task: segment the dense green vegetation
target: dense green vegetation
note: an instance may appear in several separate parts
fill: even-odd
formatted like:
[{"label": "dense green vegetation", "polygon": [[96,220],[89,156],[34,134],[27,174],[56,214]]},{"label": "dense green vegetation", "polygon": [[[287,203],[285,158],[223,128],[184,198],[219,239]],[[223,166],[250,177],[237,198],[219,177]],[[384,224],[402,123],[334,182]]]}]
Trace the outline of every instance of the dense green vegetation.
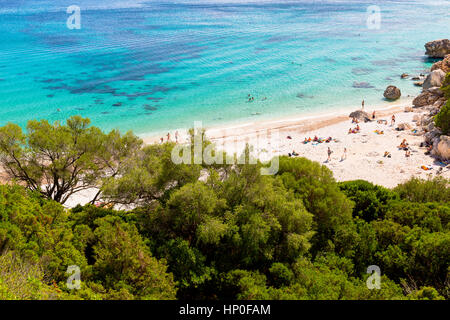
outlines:
[{"label": "dense green vegetation", "polygon": [[[168,143],[141,148],[140,141],[131,134],[124,136],[117,134],[114,139],[117,143],[110,153],[104,155],[113,171],[105,170],[99,154],[92,151],[78,173],[80,183],[84,183],[85,173],[102,172],[94,184],[100,188],[99,203],[67,209],[61,205],[65,196],[74,190],[69,187],[57,203],[55,196],[29,184],[28,179],[15,176],[22,185],[0,185],[0,299],[442,299],[450,297],[450,198],[449,181],[439,178],[426,181],[414,179],[391,190],[364,181],[336,182],[329,168],[303,158],[281,157],[279,171],[274,177],[260,175],[260,165],[175,165],[170,157],[174,144]],[[14,164],[16,171],[39,175],[53,170],[61,176],[50,181],[59,184],[68,172],[74,172],[73,164],[56,168],[52,161],[41,162],[39,167],[29,157],[54,147],[60,143],[59,137],[50,137],[51,145],[32,148],[29,133],[16,142],[18,134],[11,136],[15,129],[10,125],[0,130],[2,164],[20,154],[23,158]],[[81,290],[71,290],[66,286],[67,267],[75,264],[81,269]],[[366,284],[370,264],[381,268],[381,289],[368,289]],[[57,164],[73,157],[73,146],[81,143],[67,136],[67,151],[59,152]],[[81,131],[92,130],[102,139],[109,136],[83,125]],[[130,206],[126,210],[113,210],[111,204]],[[19,168],[18,163],[27,163],[26,168]]]},{"label": "dense green vegetation", "polygon": [[435,122],[436,126],[440,128],[442,132],[442,133],[447,135],[450,134],[450,72],[448,73],[447,73],[446,77],[442,85],[441,89],[444,93],[445,98],[448,98],[447,102],[441,109],[435,118]]},{"label": "dense green vegetation", "polygon": [[450,134],[450,98],[445,105],[444,105],[436,116],[435,118],[435,122],[436,126],[440,128],[443,134],[447,135]]}]

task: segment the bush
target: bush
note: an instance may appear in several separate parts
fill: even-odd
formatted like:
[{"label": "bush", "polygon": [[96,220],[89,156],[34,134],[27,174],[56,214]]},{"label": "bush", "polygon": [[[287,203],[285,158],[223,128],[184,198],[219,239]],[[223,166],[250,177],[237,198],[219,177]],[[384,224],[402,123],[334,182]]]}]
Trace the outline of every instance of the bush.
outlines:
[{"label": "bush", "polygon": [[383,218],[387,208],[387,204],[389,200],[397,199],[399,195],[383,187],[375,185],[369,182],[362,180],[357,180],[355,181],[350,181],[339,183],[340,189],[346,194],[348,198],[355,202],[355,206],[353,210],[353,216],[361,218],[368,222],[381,218]]},{"label": "bush", "polygon": [[298,158],[280,157],[278,174],[285,187],[293,191],[297,197],[302,199],[308,212],[312,213],[316,228],[316,233],[313,239],[313,254],[329,245],[329,240],[334,241],[335,249],[342,253],[351,249],[352,245],[352,213],[353,202],[349,200],[339,188],[337,183],[333,177],[332,172],[327,167],[304,158]]},{"label": "bush", "polygon": [[450,99],[450,71],[446,76],[444,81],[441,87],[441,89],[444,93],[445,97],[448,99]]},{"label": "bush", "polygon": [[435,120],[435,125],[441,129],[442,133],[446,135],[450,133],[450,100],[448,100],[446,104],[441,108],[440,112],[436,115]]},{"label": "bush", "polygon": [[450,195],[449,180],[441,177],[436,177],[433,179],[423,180],[415,177],[404,183],[397,186],[394,191],[398,193],[402,199],[414,202],[437,202],[448,203],[450,200]]},{"label": "bush", "polygon": [[46,300],[61,299],[64,295],[55,283],[51,286],[44,283],[44,275],[42,265],[27,261],[14,252],[11,251],[0,255],[0,300]]}]

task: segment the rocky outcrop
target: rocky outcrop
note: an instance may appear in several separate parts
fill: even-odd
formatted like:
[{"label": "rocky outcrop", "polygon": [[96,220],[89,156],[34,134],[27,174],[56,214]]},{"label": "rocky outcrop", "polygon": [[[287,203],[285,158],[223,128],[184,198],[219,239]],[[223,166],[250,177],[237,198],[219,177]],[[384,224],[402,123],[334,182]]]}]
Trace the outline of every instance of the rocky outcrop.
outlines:
[{"label": "rocky outcrop", "polygon": [[391,86],[388,86],[384,92],[384,97],[389,100],[396,100],[400,98],[401,97],[401,93],[400,89],[394,86],[390,85]]},{"label": "rocky outcrop", "polygon": [[439,158],[443,160],[449,160],[450,158],[450,136],[441,135],[439,141],[434,142],[433,147],[432,154]]},{"label": "rocky outcrop", "polygon": [[408,106],[407,105],[404,109],[404,111],[405,113],[412,112],[414,111],[412,107]]},{"label": "rocky outcrop", "polygon": [[449,54],[445,56],[444,60],[434,63],[432,67],[431,66],[431,71],[439,70],[439,69],[446,73],[450,72],[450,54]]},{"label": "rocky outcrop", "polygon": [[441,40],[437,40],[429,42],[425,44],[426,53],[429,57],[438,58],[444,58],[446,54],[450,54],[450,40],[448,39],[439,39]]},{"label": "rocky outcrop", "polygon": [[370,116],[367,112],[360,110],[358,110],[351,113],[350,113],[349,117],[351,118],[355,118],[357,119],[365,122],[370,121]]},{"label": "rocky outcrop", "polygon": [[446,102],[446,98],[440,88],[445,78],[447,72],[450,72],[450,40],[446,39],[429,42],[425,46],[427,50],[426,54],[432,57],[441,58],[445,59],[432,65],[431,72],[423,83],[423,92],[413,100],[413,107],[418,111],[424,114],[420,116],[414,116],[413,120],[418,127],[417,133],[424,136],[425,146],[430,146],[426,154],[429,152],[435,157],[445,161],[450,159],[450,137],[442,134],[440,128],[436,127],[434,121],[435,117],[440,111],[442,107]]},{"label": "rocky outcrop", "polygon": [[435,130],[427,131],[424,136],[426,143],[431,144],[433,144],[433,142],[439,142],[439,137],[441,133],[437,128],[433,129]]},{"label": "rocky outcrop", "polygon": [[429,88],[436,87],[441,87],[446,75],[446,73],[440,69],[431,72],[427,77],[424,82],[422,86],[424,90],[431,89]]},{"label": "rocky outcrop", "polygon": [[422,107],[430,105],[432,105],[441,98],[443,97],[443,93],[440,89],[439,87],[434,87],[427,90],[425,90],[413,100],[413,106],[417,108],[418,107]]},{"label": "rocky outcrop", "polygon": [[401,131],[408,130],[412,129],[412,126],[408,123],[400,123],[397,128],[397,130]]}]

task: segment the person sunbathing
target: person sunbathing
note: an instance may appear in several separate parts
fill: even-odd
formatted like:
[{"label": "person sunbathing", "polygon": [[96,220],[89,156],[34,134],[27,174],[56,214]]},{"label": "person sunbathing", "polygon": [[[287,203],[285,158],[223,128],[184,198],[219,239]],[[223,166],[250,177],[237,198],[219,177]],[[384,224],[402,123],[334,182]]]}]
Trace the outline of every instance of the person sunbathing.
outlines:
[{"label": "person sunbathing", "polygon": [[308,138],[307,140],[306,136],[303,142],[305,144],[309,143],[308,142]]},{"label": "person sunbathing", "polygon": [[406,150],[405,155],[405,157],[410,157],[411,153],[410,155],[410,150],[408,150],[410,149]]},{"label": "person sunbathing", "polygon": [[360,128],[358,124],[355,129],[359,132],[360,130]]},{"label": "person sunbathing", "polygon": [[352,134],[353,132],[351,128],[349,128],[348,133],[348,134]]},{"label": "person sunbathing", "polygon": [[327,143],[331,142],[332,141],[332,137],[328,137],[325,141]]},{"label": "person sunbathing", "polygon": [[391,153],[387,151],[385,151],[384,156],[385,157],[391,158]]},{"label": "person sunbathing", "polygon": [[408,148],[408,144],[405,138],[400,145],[397,147],[400,149],[404,149],[406,152],[407,146]]},{"label": "person sunbathing", "polygon": [[316,136],[315,135],[313,141],[315,142],[319,140],[320,139]]},{"label": "person sunbathing", "polygon": [[295,150],[292,151],[292,156],[298,156],[299,154],[295,152]]}]

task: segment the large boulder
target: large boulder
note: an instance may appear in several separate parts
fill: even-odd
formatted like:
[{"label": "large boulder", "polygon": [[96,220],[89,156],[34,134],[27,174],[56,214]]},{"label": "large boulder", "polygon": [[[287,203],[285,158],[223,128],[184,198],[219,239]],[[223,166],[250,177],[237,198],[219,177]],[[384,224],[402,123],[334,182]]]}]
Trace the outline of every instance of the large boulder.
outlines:
[{"label": "large boulder", "polygon": [[433,107],[437,107],[439,110],[443,107],[447,100],[445,97],[442,97],[438,99],[433,105]]},{"label": "large boulder", "polygon": [[384,92],[384,97],[389,100],[396,100],[400,98],[401,97],[401,93],[400,89],[392,85],[389,85]]},{"label": "large boulder", "polygon": [[439,69],[443,71],[445,73],[450,72],[450,54],[449,54],[444,57],[444,60],[434,63],[431,68],[431,71],[439,70]]},{"label": "large boulder", "polygon": [[349,117],[351,118],[355,118],[357,119],[365,122],[370,121],[370,116],[367,112],[360,110],[358,110],[351,113],[350,113]]},{"label": "large boulder", "polygon": [[439,142],[434,144],[432,154],[443,160],[449,160],[450,158],[450,136],[441,135],[440,138]]},{"label": "large boulder", "polygon": [[[433,141],[436,141],[437,138],[438,140],[441,133],[438,129],[435,128],[434,130],[430,131],[425,133],[424,137],[426,142],[429,144],[433,144]],[[437,150],[437,147],[436,148]]]},{"label": "large boulder", "polygon": [[426,53],[424,53],[430,57],[437,58],[444,58],[446,54],[450,54],[450,40],[448,39],[439,39],[441,40],[437,40],[429,42],[425,44]]},{"label": "large boulder", "polygon": [[432,71],[427,77],[422,86],[424,90],[431,89],[429,88],[436,87],[441,87],[446,75],[446,73],[440,69],[439,69]]},{"label": "large boulder", "polygon": [[439,87],[434,87],[427,90],[425,90],[419,95],[414,99],[412,103],[414,107],[422,107],[430,105],[432,105],[441,98],[443,97],[443,93],[440,89]]}]

